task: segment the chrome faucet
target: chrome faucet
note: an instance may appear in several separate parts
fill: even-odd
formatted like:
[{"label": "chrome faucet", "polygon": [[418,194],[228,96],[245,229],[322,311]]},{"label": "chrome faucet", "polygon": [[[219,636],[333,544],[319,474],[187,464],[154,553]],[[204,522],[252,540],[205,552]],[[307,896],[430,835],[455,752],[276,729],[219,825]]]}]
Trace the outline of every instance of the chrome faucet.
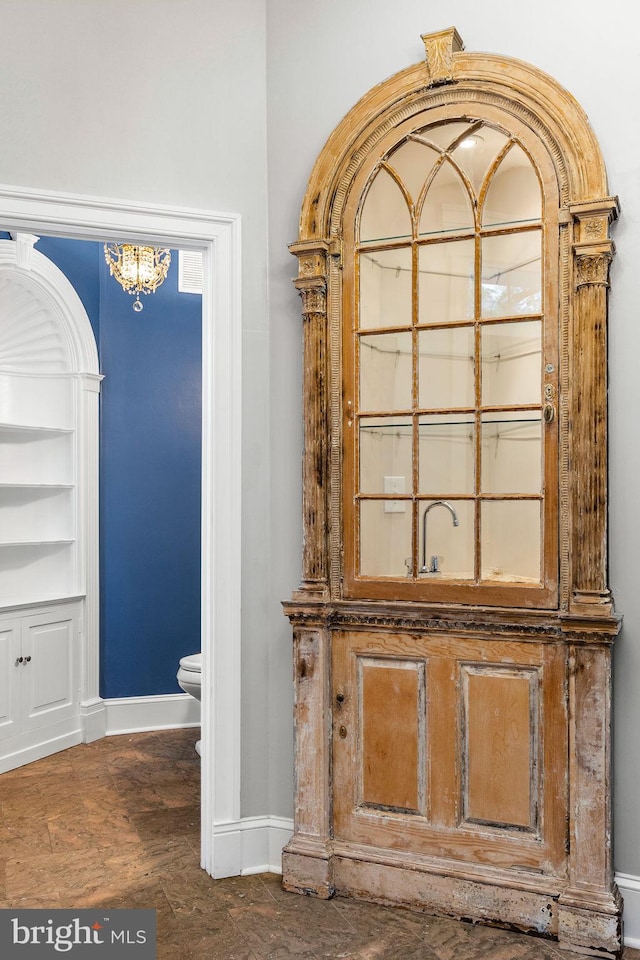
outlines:
[{"label": "chrome faucet", "polygon": [[430,511],[434,508],[440,506],[445,507],[451,514],[453,521],[453,526],[456,527],[460,524],[455,510],[450,503],[444,500],[436,500],[427,506],[423,514],[422,535],[422,564],[419,570],[419,574],[430,573],[435,573],[439,572],[438,561],[437,555],[432,556],[430,562],[430,567],[426,566],[427,550],[427,518]]}]

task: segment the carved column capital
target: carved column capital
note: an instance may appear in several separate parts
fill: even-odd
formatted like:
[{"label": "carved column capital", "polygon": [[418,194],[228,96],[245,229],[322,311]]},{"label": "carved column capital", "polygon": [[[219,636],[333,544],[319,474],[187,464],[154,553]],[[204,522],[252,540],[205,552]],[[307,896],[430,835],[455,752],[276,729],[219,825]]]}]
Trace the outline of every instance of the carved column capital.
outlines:
[{"label": "carved column capital", "polygon": [[302,300],[302,310],[303,318],[307,319],[314,315],[326,316],[326,281],[324,277],[299,277],[293,282],[300,295]]},{"label": "carved column capital", "polygon": [[609,270],[615,248],[609,237],[609,226],[617,219],[619,207],[617,198],[609,197],[600,200],[571,204],[569,210],[574,222],[574,250],[576,269],[575,280],[577,288],[585,286],[609,286]]},{"label": "carved column capital", "polygon": [[327,264],[327,257],[330,247],[330,242],[323,240],[301,241],[289,245],[290,251],[298,257],[298,276],[293,282],[301,297],[303,318],[307,319],[314,315],[326,316]]},{"label": "carved column capital", "polygon": [[609,287],[609,270],[613,255],[612,245],[606,246],[598,244],[587,244],[583,246],[576,246],[575,252],[576,260],[576,272],[575,283],[577,288],[589,285],[593,286],[597,285]]}]

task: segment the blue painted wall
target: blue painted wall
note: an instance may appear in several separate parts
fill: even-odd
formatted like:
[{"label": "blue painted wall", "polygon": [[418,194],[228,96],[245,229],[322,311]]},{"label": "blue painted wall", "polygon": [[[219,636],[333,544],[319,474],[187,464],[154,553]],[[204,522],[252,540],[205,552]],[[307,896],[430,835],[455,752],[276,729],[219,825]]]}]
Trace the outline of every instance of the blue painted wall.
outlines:
[{"label": "blue painted wall", "polygon": [[103,374],[101,428],[101,661],[102,697],[121,697],[180,692],[175,679],[179,657],[200,649],[201,383],[201,297],[177,292],[177,252],[166,280],[154,295],[143,296],[144,310],[138,314],[132,310],[133,297],[125,293],[105,267],[100,270],[100,359]]},{"label": "blue painted wall", "polygon": [[109,274],[100,243],[42,238],[36,246],[65,273],[83,301],[96,335],[102,372],[100,482],[101,590],[101,695],[106,698],[139,696],[180,692],[175,678],[179,657],[200,649],[201,350],[201,297],[177,291],[177,251],[173,255],[168,277],[155,294],[143,298],[144,310],[135,314],[132,300]]}]

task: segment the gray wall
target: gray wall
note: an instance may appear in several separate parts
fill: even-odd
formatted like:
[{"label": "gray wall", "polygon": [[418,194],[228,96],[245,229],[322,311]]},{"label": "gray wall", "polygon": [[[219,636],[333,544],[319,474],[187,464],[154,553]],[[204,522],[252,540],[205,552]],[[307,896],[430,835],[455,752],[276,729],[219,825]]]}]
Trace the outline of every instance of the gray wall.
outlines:
[{"label": "gray wall", "polygon": [[[268,812],[268,683],[269,632],[265,627],[269,597],[269,475],[268,362],[267,261],[265,0],[58,0],[0,0],[2,55],[0,59],[0,184],[241,214],[243,235],[243,447],[244,457],[243,518],[243,814]],[[289,754],[280,766],[289,771]]]},{"label": "gray wall", "polygon": [[[327,0],[321,5],[293,0],[267,0],[271,356],[280,369],[272,384],[272,517],[278,533],[273,550],[274,605],[272,689],[282,704],[287,698],[286,627],[278,624],[274,598],[284,596],[296,575],[301,532],[293,511],[299,498],[297,489],[301,442],[296,409],[300,390],[300,335],[299,300],[290,283],[296,265],[285,245],[296,238],[300,205],[311,168],[328,135],[361,95],[386,77],[422,59],[424,51],[419,35],[455,25],[469,50],[494,52],[524,60],[551,74],[573,94],[586,111],[603,150],[612,193],[620,196],[623,215],[613,231],[618,251],[613,268],[610,330],[611,580],[617,605],[626,622],[615,653],[615,859],[617,871],[640,876],[640,831],[637,814],[640,779],[640,589],[640,509],[636,492],[640,473],[640,433],[635,422],[640,400],[637,264],[640,260],[640,128],[630,108],[638,102],[640,76],[636,38],[625,27],[625,3],[613,0],[604,8],[593,0],[540,1],[514,9],[512,0],[492,0],[484,5],[471,0],[449,0],[446,11],[420,0]],[[272,710],[272,745],[286,739],[284,710]],[[279,812],[285,811],[287,778],[278,794]]]}]

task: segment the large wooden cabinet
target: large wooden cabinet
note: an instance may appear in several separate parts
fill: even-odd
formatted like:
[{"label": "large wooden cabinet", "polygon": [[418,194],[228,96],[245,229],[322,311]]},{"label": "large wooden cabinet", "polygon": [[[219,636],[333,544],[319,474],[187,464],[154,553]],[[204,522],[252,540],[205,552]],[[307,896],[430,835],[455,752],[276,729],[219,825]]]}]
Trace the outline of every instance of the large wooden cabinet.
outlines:
[{"label": "large wooden cabinet", "polygon": [[455,29],[424,37],[426,59],[370,91],[336,129],[316,163],[303,204],[299,240],[290,247],[299,260],[297,286],[303,301],[305,422],[303,582],[285,608],[295,630],[296,830],[282,857],[285,887],[326,897],[338,893],[529,929],[585,953],[614,957],[621,949],[621,902],[612,873],[610,790],[610,688],[612,644],[620,627],[607,584],[606,349],[607,294],[617,200],[610,196],[598,144],[579,105],[554,80],[525,64],[502,57],[466,53]]}]

